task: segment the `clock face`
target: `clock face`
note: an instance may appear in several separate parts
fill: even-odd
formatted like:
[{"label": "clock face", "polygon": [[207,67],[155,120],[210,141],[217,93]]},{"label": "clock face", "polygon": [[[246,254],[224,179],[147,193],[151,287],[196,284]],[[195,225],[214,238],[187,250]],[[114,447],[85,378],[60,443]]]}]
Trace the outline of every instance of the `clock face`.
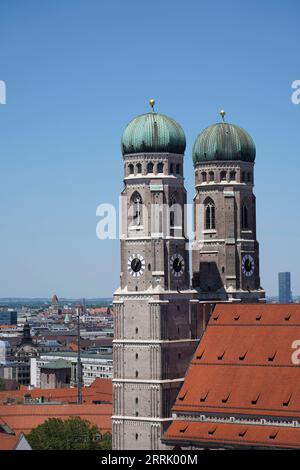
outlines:
[{"label": "clock face", "polygon": [[255,268],[255,263],[253,258],[251,255],[247,254],[248,255],[244,255],[242,259],[242,271],[245,276],[250,277],[253,275]]},{"label": "clock face", "polygon": [[128,262],[128,270],[130,274],[134,277],[138,277],[142,275],[143,275],[145,267],[145,261],[143,257],[139,254],[134,254],[129,257]]},{"label": "clock face", "polygon": [[175,253],[170,259],[170,268],[172,273],[175,277],[179,277],[183,274],[185,265],[183,257],[179,254]]}]

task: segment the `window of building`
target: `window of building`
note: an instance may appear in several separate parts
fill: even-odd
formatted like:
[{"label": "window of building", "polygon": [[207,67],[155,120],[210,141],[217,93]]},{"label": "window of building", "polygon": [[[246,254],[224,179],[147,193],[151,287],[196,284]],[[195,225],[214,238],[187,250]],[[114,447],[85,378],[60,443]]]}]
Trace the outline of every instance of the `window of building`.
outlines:
[{"label": "window of building", "polygon": [[243,171],[242,174],[242,182],[245,182],[246,178],[245,177],[245,171]]},{"label": "window of building", "polygon": [[210,182],[214,182],[215,176],[214,177],[214,173],[215,172],[211,171],[209,173],[209,180]]},{"label": "window of building", "polygon": [[128,169],[129,167],[129,174],[134,174],[134,165],[133,164],[129,164]]},{"label": "window of building", "polygon": [[182,165],[178,164],[176,166],[176,174],[180,175],[181,173],[181,166]]},{"label": "window of building", "polygon": [[170,165],[170,174],[173,174],[174,172],[174,165],[172,162]]},{"label": "window of building", "polygon": [[206,172],[202,172],[201,174],[202,178],[202,182],[206,182],[207,180],[207,176]]},{"label": "window of building", "polygon": [[247,177],[248,182],[251,182],[252,180],[251,176],[251,172],[248,172]]},{"label": "window of building", "polygon": [[175,211],[176,201],[175,196],[171,196],[170,198],[169,205],[170,223],[170,228],[173,228],[175,225]]},{"label": "window of building", "polygon": [[164,168],[164,164],[161,162],[159,164],[158,162],[157,168],[157,172],[159,173],[163,173]]},{"label": "window of building", "polygon": [[136,190],[132,195],[131,200],[131,205],[133,225],[136,226],[142,225],[142,199],[140,195]]},{"label": "window of building", "polygon": [[135,374],[135,375],[137,379],[139,374],[137,370]]},{"label": "window of building", "polygon": [[248,221],[248,209],[246,205],[244,204],[242,207],[241,219],[242,225],[242,229],[247,229],[249,228]]},{"label": "window of building", "polygon": [[137,173],[140,174],[142,173],[142,166],[139,162],[136,167],[137,169]]},{"label": "window of building", "polygon": [[231,171],[230,174],[230,179],[231,181],[235,181],[236,179],[236,172],[235,171]]},{"label": "window of building", "polygon": [[154,166],[152,162],[149,162],[147,165],[147,173],[153,173],[153,170]]},{"label": "window of building", "polygon": [[138,328],[135,329],[136,334],[138,334]]},{"label": "window of building", "polygon": [[205,229],[209,230],[211,229],[215,229],[215,206],[212,200],[208,200],[208,201],[205,205]]},{"label": "window of building", "polygon": [[221,181],[226,181],[227,179],[227,175],[226,171],[222,171],[220,175]]},{"label": "window of building", "polygon": [[136,433],[135,435],[135,439],[138,440],[138,434]]}]

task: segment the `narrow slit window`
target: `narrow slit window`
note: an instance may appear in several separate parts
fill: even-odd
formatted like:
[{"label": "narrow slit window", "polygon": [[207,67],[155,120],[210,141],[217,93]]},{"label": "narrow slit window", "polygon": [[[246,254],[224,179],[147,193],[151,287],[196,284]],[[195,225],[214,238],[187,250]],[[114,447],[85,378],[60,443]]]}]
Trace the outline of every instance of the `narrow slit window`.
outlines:
[{"label": "narrow slit window", "polygon": [[251,400],[251,404],[254,405],[256,405],[258,402],[260,395],[260,393],[259,393]]},{"label": "narrow slit window", "polygon": [[272,352],[270,355],[269,353],[268,360],[269,362],[273,362],[275,358],[277,351]]},{"label": "narrow slit window", "polygon": [[208,430],[208,434],[211,435],[213,435],[215,432],[217,428],[217,426],[214,427]]},{"label": "narrow slit window", "polygon": [[200,402],[205,402],[208,396],[209,392],[210,391],[208,391],[204,392],[201,396],[200,394]]},{"label": "narrow slit window", "polygon": [[223,396],[222,401],[222,403],[227,403],[229,399],[231,392],[228,392],[227,394]]},{"label": "narrow slit window", "polygon": [[186,391],[177,398],[181,401],[183,401],[184,400],[187,394],[187,391]]}]

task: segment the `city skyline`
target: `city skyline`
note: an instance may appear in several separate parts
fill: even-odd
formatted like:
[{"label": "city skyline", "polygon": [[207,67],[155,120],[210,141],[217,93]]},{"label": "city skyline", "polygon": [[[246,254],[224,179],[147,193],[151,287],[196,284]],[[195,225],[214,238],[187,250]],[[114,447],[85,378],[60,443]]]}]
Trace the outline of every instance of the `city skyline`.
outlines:
[{"label": "city skyline", "polygon": [[[182,9],[179,2],[165,2],[159,6],[161,15],[150,14],[145,6],[132,1],[128,9],[120,2],[103,5],[91,0],[89,10],[81,3],[72,5],[72,12],[64,2],[58,8],[32,1],[34,8],[29,12],[24,5],[4,5],[0,23],[3,48],[0,52],[0,79],[5,81],[7,90],[6,105],[0,105],[2,190],[1,211],[3,219],[1,241],[0,297],[48,297],[55,292],[61,297],[110,297],[119,283],[119,240],[99,241],[96,236],[96,207],[102,203],[113,203],[117,208],[122,176],[120,140],[127,123],[135,116],[149,111],[148,99],[155,97],[157,111],[173,117],[182,125],[187,137],[184,168],[189,203],[194,195],[192,145],[201,130],[219,120],[218,110],[225,108],[228,121],[247,129],[253,137],[257,148],[254,191],[257,197],[257,223],[261,263],[261,282],[269,296],[277,294],[277,272],[292,271],[294,295],[299,294],[299,257],[293,248],[299,238],[300,222],[293,214],[293,202],[300,196],[297,175],[299,169],[297,137],[300,107],[292,103],[292,82],[297,79],[298,67],[294,51],[298,36],[297,13],[299,6],[294,0],[283,12],[278,1],[262,5],[257,1],[242,6],[235,1],[224,4],[218,2],[218,9],[206,2],[190,2],[188,8]],[[255,23],[255,37],[245,33],[244,17],[250,30]],[[115,7],[120,13],[111,27]],[[164,59],[166,49],[169,57],[167,66]],[[158,53],[153,57],[153,47]]]}]

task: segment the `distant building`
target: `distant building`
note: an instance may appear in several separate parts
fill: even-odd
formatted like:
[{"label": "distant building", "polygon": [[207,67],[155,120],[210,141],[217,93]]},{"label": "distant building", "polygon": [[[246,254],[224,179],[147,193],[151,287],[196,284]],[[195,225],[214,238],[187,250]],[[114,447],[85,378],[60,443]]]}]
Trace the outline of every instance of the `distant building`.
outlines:
[{"label": "distant building", "polygon": [[71,371],[72,363],[63,359],[57,359],[59,360],[49,362],[42,366],[40,370],[40,374],[41,388],[48,389],[54,389],[68,387],[70,386],[71,375]]},{"label": "distant building", "polygon": [[[96,378],[112,378],[113,366],[112,352],[106,352],[101,354],[81,353],[82,374],[83,386],[90,386]],[[45,365],[49,368],[51,362],[53,363],[59,359],[71,362],[71,386],[75,386],[77,382],[77,352],[62,352],[56,352],[41,354],[40,357],[31,359],[31,385],[35,387],[41,387],[41,371]]]},{"label": "distant building", "polygon": [[17,325],[18,317],[17,311],[10,309],[2,309],[4,310],[0,310],[0,325]]},{"label": "distant building", "polygon": [[9,361],[0,365],[0,378],[9,380],[13,380],[22,385],[29,385],[30,381],[30,364],[27,362],[13,361]]},{"label": "distant building", "polygon": [[36,345],[34,343],[31,336],[30,326],[27,319],[26,320],[23,329],[23,333],[21,341],[16,351],[15,356],[15,357],[17,361],[30,363],[30,358],[38,355],[38,349]]},{"label": "distant building", "polygon": [[288,303],[292,302],[291,283],[291,273],[289,272],[281,272],[278,274],[279,292],[279,303]]}]

